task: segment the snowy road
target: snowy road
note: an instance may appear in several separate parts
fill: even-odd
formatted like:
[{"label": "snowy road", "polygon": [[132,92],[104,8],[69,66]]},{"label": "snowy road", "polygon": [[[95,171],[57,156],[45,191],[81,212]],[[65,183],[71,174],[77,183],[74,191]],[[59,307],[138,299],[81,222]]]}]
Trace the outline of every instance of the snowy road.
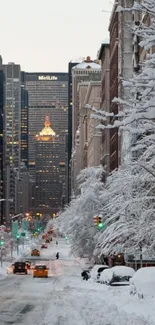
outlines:
[{"label": "snowy road", "polygon": [[[68,255],[68,248],[62,240],[59,249],[52,244],[49,245],[49,249],[42,251],[42,259],[50,255],[52,259],[48,261],[50,277],[47,279],[33,278],[32,275],[10,275],[5,279],[0,282],[0,325],[57,325],[132,325],[145,325],[150,324],[140,317],[129,313],[125,313],[113,303],[118,300],[118,291],[115,298],[114,292],[109,292],[109,287],[83,281],[80,276],[81,270],[78,263]],[[57,250],[61,253],[62,260],[52,260]],[[120,293],[121,296],[121,289],[119,289]],[[112,297],[114,297],[112,302]]]}]

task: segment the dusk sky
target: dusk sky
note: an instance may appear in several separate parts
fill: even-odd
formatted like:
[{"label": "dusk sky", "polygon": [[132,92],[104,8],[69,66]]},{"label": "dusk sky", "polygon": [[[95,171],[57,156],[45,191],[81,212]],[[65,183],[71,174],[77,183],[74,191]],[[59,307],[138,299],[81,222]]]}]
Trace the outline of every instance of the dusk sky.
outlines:
[{"label": "dusk sky", "polygon": [[108,39],[108,29],[110,13],[105,13],[101,10],[111,10],[113,1],[107,0],[97,0],[93,3],[89,0],[38,0],[1,0],[0,7],[0,53],[3,59],[3,63],[13,62],[21,64],[22,70],[29,72],[54,72],[67,71],[69,61],[78,59],[90,55],[94,60],[100,45],[103,41]]}]

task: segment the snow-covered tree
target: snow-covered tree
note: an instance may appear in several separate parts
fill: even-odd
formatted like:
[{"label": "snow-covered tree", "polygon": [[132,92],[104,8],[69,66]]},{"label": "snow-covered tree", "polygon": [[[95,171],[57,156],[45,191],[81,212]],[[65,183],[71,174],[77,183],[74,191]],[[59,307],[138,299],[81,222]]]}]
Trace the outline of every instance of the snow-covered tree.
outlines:
[{"label": "snow-covered tree", "polygon": [[70,204],[60,216],[63,223],[63,230],[69,235],[71,246],[72,253],[76,255],[81,256],[87,255],[91,257],[96,244],[95,239],[95,235],[98,231],[94,225],[93,221],[93,217],[99,214],[102,209],[102,203],[100,199],[100,194],[104,186],[102,179],[104,171],[100,165],[99,167],[93,167],[87,168],[81,171],[78,177],[79,188],[81,189],[81,194],[72,200]]},{"label": "snow-covered tree", "polygon": [[100,232],[100,236],[97,236],[97,243],[95,251],[95,255],[99,255],[102,254],[107,255],[115,253],[125,252],[129,251],[133,253],[139,249],[140,245],[142,245],[148,253],[151,253],[155,244],[154,233],[155,235],[155,198],[152,192],[154,189],[152,182],[152,176],[141,167],[137,166],[133,163],[125,169],[121,167],[116,171],[113,172],[108,178],[100,198],[102,202],[103,208],[102,212],[105,228]]},{"label": "snow-covered tree", "polygon": [[[117,115],[103,111],[97,111],[94,107],[94,113],[92,117],[100,119],[103,123],[97,127],[102,129],[111,128],[118,128],[121,135],[127,133],[130,140],[130,160],[121,168],[113,173],[109,176],[102,195],[102,201],[109,201],[104,206],[105,227],[100,236],[97,246],[98,251],[107,254],[125,250],[130,248],[134,250],[141,244],[151,254],[155,244],[155,210],[155,133],[155,57],[154,48],[155,44],[155,0],[143,0],[145,1],[135,2],[133,8],[125,8],[119,7],[117,11],[139,11],[147,18],[133,28],[133,33],[139,37],[140,41],[139,45],[146,51],[146,57],[140,68],[139,73],[134,73],[132,79],[123,81],[127,96],[124,98],[116,98],[113,100],[119,104],[119,111]],[[112,124],[106,125],[112,115]]]}]

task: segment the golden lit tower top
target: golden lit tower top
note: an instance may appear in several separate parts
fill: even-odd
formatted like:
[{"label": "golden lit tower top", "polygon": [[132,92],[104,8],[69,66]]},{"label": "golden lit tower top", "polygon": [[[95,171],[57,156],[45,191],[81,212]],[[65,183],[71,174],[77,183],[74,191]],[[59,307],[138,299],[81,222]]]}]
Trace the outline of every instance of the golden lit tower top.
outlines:
[{"label": "golden lit tower top", "polygon": [[51,125],[50,120],[48,114],[45,118],[45,124],[44,122],[45,127],[43,129],[39,134],[40,135],[36,135],[36,139],[42,141],[40,140],[44,141],[47,141],[54,140],[56,135],[56,134],[52,128],[50,127]]}]

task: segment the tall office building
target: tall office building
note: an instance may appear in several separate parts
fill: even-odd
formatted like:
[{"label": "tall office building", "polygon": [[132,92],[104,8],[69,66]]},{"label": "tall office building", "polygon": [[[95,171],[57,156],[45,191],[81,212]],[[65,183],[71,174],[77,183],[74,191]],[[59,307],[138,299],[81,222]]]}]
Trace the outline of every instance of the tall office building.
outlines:
[{"label": "tall office building", "polygon": [[[4,151],[3,149],[5,162],[4,169],[4,196],[6,200],[5,203],[5,215],[6,223],[9,223],[11,217],[15,212],[15,184],[16,170],[20,171],[21,155],[20,156],[21,148],[21,86],[20,65],[13,63],[3,64],[2,67],[5,79],[4,94]],[[9,199],[13,199],[13,202],[10,202]]]},{"label": "tall office building", "polygon": [[[101,66],[95,62],[90,59],[90,57],[87,57],[84,61],[78,64],[72,68],[72,105],[73,103],[72,110],[72,149],[71,170],[71,195],[75,195],[75,192],[77,187],[76,183],[76,178],[80,170],[78,166],[77,161],[79,160],[78,157],[80,155],[79,146],[79,133],[80,113],[81,109],[79,101],[79,93],[78,88],[79,84],[82,84],[82,82],[97,81],[101,81]],[[86,111],[83,106],[82,108],[85,112],[83,115],[82,122],[86,116],[87,120],[89,118]]]},{"label": "tall office building", "polygon": [[79,95],[77,89],[78,89],[78,85],[80,82],[87,81],[101,81],[101,66],[93,61],[89,56],[83,61],[72,68],[72,98],[73,102],[72,113],[72,149],[74,149],[75,145],[75,139],[79,124]]},{"label": "tall office building", "polygon": [[5,130],[5,158],[8,163],[12,167],[20,168],[20,161],[21,159],[20,154],[21,132],[21,127],[20,123],[21,119],[21,86],[20,65],[13,63],[9,63],[4,65],[3,64],[3,69],[5,77],[5,111],[4,115],[5,125],[4,124]]},{"label": "tall office building", "polygon": [[61,202],[62,191],[61,176],[59,172],[60,168],[59,149],[59,138],[50,126],[49,116],[46,116],[44,129],[38,134],[37,134],[35,138],[36,142],[36,166],[35,170],[36,176],[36,198],[35,202],[36,212],[42,212],[43,214],[48,213],[52,215],[58,212]]},{"label": "tall office building", "polygon": [[[1,200],[4,196],[3,177],[3,167],[4,162],[3,157],[3,114],[4,96],[4,75],[2,69],[2,59],[0,55],[0,198]],[[1,202],[0,211],[0,224],[3,224],[3,202]]]},{"label": "tall office building", "polygon": [[67,132],[68,108],[68,73],[26,73],[26,90],[28,90],[29,96],[29,154],[29,171],[32,176],[35,177],[35,135],[40,132],[44,121],[45,116],[48,115],[52,121],[55,132],[60,136],[61,141],[64,145],[62,151],[63,149],[63,160],[65,161],[66,154],[65,149],[65,140]]},{"label": "tall office building", "polygon": [[69,62],[68,67],[68,127],[67,146],[67,203],[69,203],[71,195],[71,167],[70,162],[71,158],[72,146],[72,68],[78,64],[79,63],[73,62]]},{"label": "tall office building", "polygon": [[25,88],[25,72],[21,72],[21,162],[23,162],[28,169],[28,92]]}]

